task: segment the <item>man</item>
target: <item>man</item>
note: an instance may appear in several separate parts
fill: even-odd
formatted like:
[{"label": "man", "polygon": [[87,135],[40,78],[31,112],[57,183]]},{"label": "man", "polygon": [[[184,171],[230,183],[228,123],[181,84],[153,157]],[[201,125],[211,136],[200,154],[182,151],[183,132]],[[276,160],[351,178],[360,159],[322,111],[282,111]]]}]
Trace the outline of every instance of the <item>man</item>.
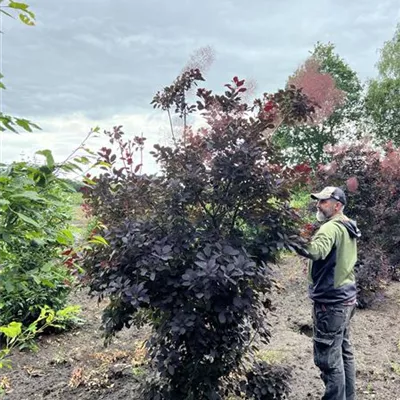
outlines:
[{"label": "man", "polygon": [[321,400],[355,400],[355,365],[353,351],[349,336],[350,326],[350,321],[354,313],[356,304],[356,288],[354,268],[357,258],[357,248],[356,239],[361,236],[355,222],[346,217],[343,212],[346,201],[345,193],[339,188],[335,187],[326,187],[319,193],[310,196],[317,201],[317,220],[324,223],[312,238],[306,252],[301,254],[311,259],[309,267],[309,296],[314,301],[313,311],[314,361],[321,371],[321,377],[325,384],[325,393]]}]

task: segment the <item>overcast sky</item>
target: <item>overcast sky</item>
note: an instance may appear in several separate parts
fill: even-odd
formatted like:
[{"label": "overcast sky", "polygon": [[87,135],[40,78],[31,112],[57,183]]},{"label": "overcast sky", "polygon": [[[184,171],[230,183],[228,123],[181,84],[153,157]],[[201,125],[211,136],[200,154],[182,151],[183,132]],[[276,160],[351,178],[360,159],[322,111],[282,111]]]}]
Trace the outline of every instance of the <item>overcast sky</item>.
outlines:
[{"label": "overcast sky", "polygon": [[[204,0],[200,1],[186,0],[25,0],[37,16],[37,25],[31,28],[7,17],[2,17],[2,71],[7,89],[3,94],[2,109],[5,113],[30,118],[43,128],[43,132],[17,135],[5,133],[3,137],[3,161],[19,160],[22,154],[29,156],[37,149],[50,148],[58,160],[68,155],[93,126],[109,129],[116,125],[123,125],[128,135],[144,134],[149,140],[150,145],[158,141],[165,141],[168,135],[166,116],[160,111],[154,111],[149,104],[155,92],[171,82],[181,70],[192,53],[200,47],[211,46],[215,52],[215,60],[206,75],[209,86],[216,90],[235,75],[257,81],[257,94],[284,86],[287,77],[305,60],[317,41],[334,43],[339,54],[356,70],[363,81],[375,75],[375,64],[378,58],[377,49],[393,35],[396,25],[400,20],[400,0]],[[153,170],[154,164],[147,158],[147,170]]]}]

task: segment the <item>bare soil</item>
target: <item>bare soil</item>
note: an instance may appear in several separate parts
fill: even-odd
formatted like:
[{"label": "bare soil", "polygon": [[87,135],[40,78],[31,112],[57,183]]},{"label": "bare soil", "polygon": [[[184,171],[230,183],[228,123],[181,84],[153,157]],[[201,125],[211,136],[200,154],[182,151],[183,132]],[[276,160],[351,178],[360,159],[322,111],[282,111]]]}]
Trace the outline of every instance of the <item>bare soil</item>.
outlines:
[{"label": "bare soil", "polygon": [[[352,340],[355,350],[357,369],[357,395],[359,400],[400,400],[400,282],[392,282],[388,288],[384,297],[374,303],[370,309],[357,311],[351,322]],[[292,365],[294,373],[290,400],[321,399],[323,392],[323,384],[319,376],[319,370],[313,363],[311,329],[312,325],[311,310],[311,301],[307,298],[305,265],[301,258],[291,258],[285,261],[277,273],[277,279],[283,286],[280,294],[275,297],[276,315],[272,325],[273,336],[269,348],[282,356],[280,361]]]},{"label": "bare soil", "polygon": [[[109,400],[126,399],[132,400],[139,399],[138,386],[143,377],[141,364],[145,355],[142,345],[149,331],[132,329],[121,332],[109,347],[104,348],[101,328],[101,314],[105,304],[98,304],[96,299],[91,298],[82,291],[71,296],[71,303],[81,305],[85,322],[80,328],[63,334],[42,336],[38,343],[40,348],[38,352],[14,352],[11,357],[13,370],[0,370],[0,385],[6,389],[5,399],[16,400],[41,399],[84,400],[105,399]],[[273,293],[273,303],[276,308],[270,318],[272,337],[270,345],[259,352],[258,357],[272,363],[290,365],[293,369],[291,400],[321,399],[323,386],[318,369],[313,365],[311,327],[311,304],[307,297],[304,263],[299,258],[292,257],[285,259],[280,268],[275,269],[275,278],[280,288]],[[393,282],[387,291],[386,296],[367,310],[358,310],[352,322],[352,332],[357,361],[357,383],[358,399],[391,400],[400,400],[400,282]]]}]

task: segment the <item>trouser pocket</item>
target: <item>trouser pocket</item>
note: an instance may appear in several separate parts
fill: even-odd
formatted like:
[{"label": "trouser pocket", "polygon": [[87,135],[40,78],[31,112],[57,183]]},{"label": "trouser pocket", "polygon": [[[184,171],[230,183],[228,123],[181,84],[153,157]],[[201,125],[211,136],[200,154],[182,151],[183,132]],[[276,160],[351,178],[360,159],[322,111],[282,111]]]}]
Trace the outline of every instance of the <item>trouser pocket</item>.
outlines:
[{"label": "trouser pocket", "polygon": [[335,341],[335,334],[324,334],[314,328],[314,359],[315,365],[319,367],[322,371],[326,371],[334,367],[335,363],[335,358],[341,354],[336,354],[334,345]]}]

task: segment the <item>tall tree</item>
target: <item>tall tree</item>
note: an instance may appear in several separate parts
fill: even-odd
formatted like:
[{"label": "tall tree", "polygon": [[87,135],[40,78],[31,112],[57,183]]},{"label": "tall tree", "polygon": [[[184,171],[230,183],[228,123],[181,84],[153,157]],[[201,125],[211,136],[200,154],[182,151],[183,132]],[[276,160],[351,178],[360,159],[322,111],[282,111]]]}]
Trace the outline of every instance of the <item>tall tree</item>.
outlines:
[{"label": "tall tree", "polygon": [[316,101],[320,106],[320,118],[312,125],[306,125],[279,129],[275,136],[275,141],[286,150],[286,155],[289,162],[296,163],[307,162],[314,166],[324,159],[324,146],[337,144],[340,137],[348,137],[352,135],[349,133],[348,124],[358,120],[361,114],[361,99],[362,87],[356,72],[335,52],[335,47],[333,43],[323,44],[318,41],[310,57],[303,66],[299,68],[293,76],[289,78],[288,84],[294,84],[299,87],[303,87],[305,93]]},{"label": "tall tree", "polygon": [[378,77],[369,81],[365,104],[367,113],[372,119],[375,125],[377,139],[382,142],[390,140],[398,146],[400,143],[400,116],[399,112],[400,106],[400,23],[396,29],[393,38],[385,43],[380,51],[380,58],[377,64],[378,73]]}]

